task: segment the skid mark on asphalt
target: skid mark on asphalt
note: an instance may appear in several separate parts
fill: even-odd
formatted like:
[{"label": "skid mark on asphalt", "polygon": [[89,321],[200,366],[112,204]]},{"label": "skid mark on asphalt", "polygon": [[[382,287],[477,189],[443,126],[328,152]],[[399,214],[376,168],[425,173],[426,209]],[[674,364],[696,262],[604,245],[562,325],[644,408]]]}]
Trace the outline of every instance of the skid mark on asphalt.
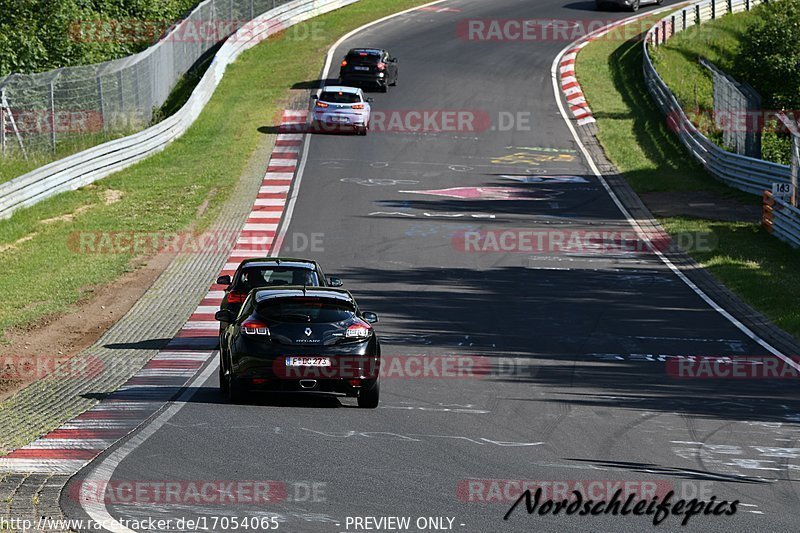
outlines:
[{"label": "skid mark on asphalt", "polygon": [[474,438],[452,435],[420,434],[403,434],[390,432],[376,431],[358,431],[354,430],[340,431],[325,431],[315,430],[302,427],[301,430],[320,436],[339,439],[358,438],[378,439],[399,441],[406,442],[421,442],[432,439],[449,439],[461,441],[481,446],[486,445],[492,445],[502,447],[529,447],[542,445],[545,442],[524,442],[498,441],[482,437]]}]

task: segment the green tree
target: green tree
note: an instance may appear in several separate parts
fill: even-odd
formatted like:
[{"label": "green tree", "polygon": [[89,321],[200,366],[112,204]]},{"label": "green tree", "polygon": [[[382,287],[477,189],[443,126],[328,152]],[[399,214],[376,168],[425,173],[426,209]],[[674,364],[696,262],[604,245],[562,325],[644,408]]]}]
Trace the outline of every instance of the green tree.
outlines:
[{"label": "green tree", "polygon": [[800,0],[779,0],[756,8],[762,11],[761,21],[750,27],[744,36],[740,53],[736,62],[737,75],[746,80],[761,93],[765,100],[765,104],[773,108],[800,109]]}]

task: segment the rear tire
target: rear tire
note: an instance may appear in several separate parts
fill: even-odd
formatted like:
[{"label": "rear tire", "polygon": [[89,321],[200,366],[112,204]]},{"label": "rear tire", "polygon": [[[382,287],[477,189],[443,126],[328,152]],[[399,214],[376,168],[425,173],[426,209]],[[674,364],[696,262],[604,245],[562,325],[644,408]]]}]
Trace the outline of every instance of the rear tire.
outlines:
[{"label": "rear tire", "polygon": [[227,389],[228,387],[228,399],[230,403],[235,404],[242,404],[246,402],[248,394],[246,389],[245,389],[239,384],[229,375],[227,381],[228,379]]},{"label": "rear tire", "polygon": [[387,93],[388,91],[388,85],[384,83],[385,84],[380,85],[379,88],[379,92],[383,93]]},{"label": "rear tire", "polygon": [[634,0],[634,1],[629,8],[631,12],[636,12],[639,10],[640,4],[640,0]]},{"label": "rear tire", "polygon": [[219,387],[221,394],[227,398],[229,395],[229,383],[227,377],[224,372],[222,364],[220,362],[219,375]]},{"label": "rear tire", "polygon": [[379,381],[376,381],[373,387],[368,390],[360,390],[357,400],[359,408],[373,409],[378,407],[380,398],[380,386]]},{"label": "rear tire", "polygon": [[358,127],[356,130],[356,134],[360,136],[366,136],[367,134],[367,127],[365,126],[361,126],[363,127]]}]

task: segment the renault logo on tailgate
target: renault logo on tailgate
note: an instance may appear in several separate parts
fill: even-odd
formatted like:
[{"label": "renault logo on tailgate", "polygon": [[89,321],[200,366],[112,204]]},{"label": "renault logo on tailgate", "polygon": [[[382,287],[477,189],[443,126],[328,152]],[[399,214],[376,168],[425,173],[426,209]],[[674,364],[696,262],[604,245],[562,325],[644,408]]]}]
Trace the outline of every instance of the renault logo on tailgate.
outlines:
[{"label": "renault logo on tailgate", "polygon": [[308,327],[304,330],[305,335],[308,337],[310,337],[312,334],[312,329]]}]

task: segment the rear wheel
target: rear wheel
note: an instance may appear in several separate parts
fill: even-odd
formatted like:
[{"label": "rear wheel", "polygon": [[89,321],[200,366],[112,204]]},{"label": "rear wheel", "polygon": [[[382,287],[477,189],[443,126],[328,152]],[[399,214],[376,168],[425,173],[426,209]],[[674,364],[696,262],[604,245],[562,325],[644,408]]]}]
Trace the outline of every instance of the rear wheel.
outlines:
[{"label": "rear wheel", "polygon": [[373,387],[367,390],[360,390],[357,400],[359,408],[366,408],[373,409],[378,407],[380,396],[380,388],[379,381],[376,381]]},{"label": "rear wheel", "polygon": [[379,91],[382,93],[387,93],[388,91],[388,84],[384,83],[384,84],[379,85]]},{"label": "rear wheel", "polygon": [[220,392],[226,397],[228,397],[229,391],[229,384],[227,376],[226,376],[222,365],[220,362],[219,373],[219,384]]},{"label": "rear wheel", "polygon": [[357,135],[362,136],[366,136],[367,134],[367,126],[360,126],[362,127],[358,127],[356,130]]},{"label": "rear wheel", "polygon": [[640,6],[640,0],[634,0],[632,4],[630,6],[630,11],[634,12],[638,11],[638,10]]},{"label": "rear wheel", "polygon": [[242,387],[235,379],[233,379],[232,375],[227,375],[227,385],[228,399],[230,403],[235,404],[241,404],[245,403],[247,396],[247,390]]}]

